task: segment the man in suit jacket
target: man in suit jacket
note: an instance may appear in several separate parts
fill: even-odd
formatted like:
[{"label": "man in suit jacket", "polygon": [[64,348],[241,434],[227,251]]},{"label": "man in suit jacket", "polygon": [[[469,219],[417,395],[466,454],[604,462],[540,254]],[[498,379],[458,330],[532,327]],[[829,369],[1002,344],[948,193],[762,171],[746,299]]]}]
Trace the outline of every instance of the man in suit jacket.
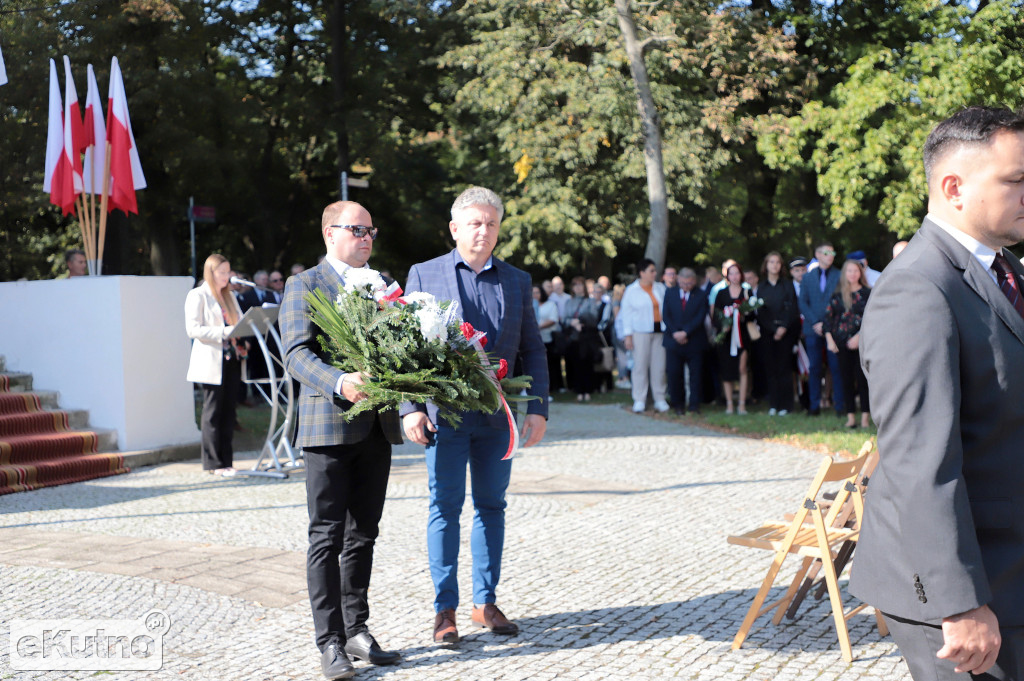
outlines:
[{"label": "man in suit jacket", "polygon": [[823,324],[827,306],[839,282],[839,270],[832,267],[836,253],[831,243],[823,242],[816,247],[817,266],[808,270],[802,281],[798,301],[800,312],[803,317],[803,329],[809,364],[809,414],[816,415],[820,413],[821,387],[823,372],[823,357],[826,357],[832,378],[833,404],[837,414],[844,414],[843,396],[838,359],[837,355],[827,350],[824,334]]},{"label": "man in suit jacket", "polygon": [[925,142],[924,159],[929,190],[928,215],[905,251],[886,268],[866,307],[861,334],[861,359],[871,390],[872,414],[878,424],[879,466],[871,480],[850,586],[851,592],[885,613],[893,635],[916,680],[976,678],[1024,680],[1024,401],[1019,397],[1024,366],[1024,304],[1020,300],[1024,269],[1004,247],[1024,239],[1024,119],[1008,110],[971,106],[939,124]]},{"label": "man in suit jacket", "polygon": [[697,278],[694,269],[683,267],[678,274],[678,285],[667,289],[663,302],[662,317],[664,328],[662,343],[666,349],[666,365],[670,400],[676,413],[683,414],[686,409],[684,378],[684,368],[689,368],[689,411],[699,414],[702,395],[702,369],[704,352],[707,345],[707,338],[704,329],[704,320],[708,313],[708,302],[703,290],[696,286]]},{"label": "man in suit jacket", "polygon": [[[469,464],[475,515],[471,538],[473,569],[473,623],[500,634],[517,634],[518,628],[496,607],[496,589],[499,581],[504,538],[504,513],[512,460],[502,460],[511,436],[504,413],[463,412],[461,425],[456,429],[438,421],[437,407],[431,404],[402,406],[403,428],[410,441],[425,445],[430,494],[427,542],[431,574],[435,587],[434,641],[447,645],[459,641],[454,614],[460,600],[456,576],[460,540],[459,519],[465,495],[466,468]],[[458,301],[461,316],[476,329],[486,333],[488,354],[493,360],[504,359],[512,368],[518,355],[524,373],[533,377],[530,394],[540,398],[528,402],[522,433],[525,448],[541,441],[546,429],[548,385],[547,358],[533,310],[530,275],[493,257],[503,211],[501,199],[490,189],[470,187],[452,205],[450,231],[457,248],[442,256],[411,267],[405,292],[426,291],[438,299]]]},{"label": "man in suit jacket", "polygon": [[356,202],[335,202],[324,210],[321,229],[328,253],[321,264],[288,279],[280,315],[287,373],[300,383],[297,444],[302,447],[306,468],[307,503],[310,520],[307,565],[308,588],[323,672],[328,679],[348,678],[356,673],[348,656],[378,664],[392,664],[399,659],[398,653],[382,650],[367,629],[368,610],[367,593],[371,571],[373,549],[383,508],[391,460],[391,445],[402,443],[400,422],[396,410],[363,413],[348,423],[343,419],[344,411],[364,397],[359,388],[365,377],[358,373],[347,374],[331,365],[317,338],[323,333],[312,322],[306,296],[317,289],[334,299],[349,269],[366,267],[377,232],[367,211]]}]

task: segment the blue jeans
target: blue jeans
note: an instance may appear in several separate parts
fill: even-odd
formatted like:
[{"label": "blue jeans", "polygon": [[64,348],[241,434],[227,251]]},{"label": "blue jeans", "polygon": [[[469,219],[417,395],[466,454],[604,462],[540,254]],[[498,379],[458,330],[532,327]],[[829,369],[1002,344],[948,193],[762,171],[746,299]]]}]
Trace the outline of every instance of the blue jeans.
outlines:
[{"label": "blue jeans", "polygon": [[806,347],[809,363],[809,408],[813,411],[820,410],[821,390],[821,385],[823,370],[822,354],[827,355],[827,361],[832,377],[833,404],[837,414],[845,414],[841,375],[838,358],[834,353],[827,351],[825,337],[816,335],[812,330],[806,337]]},{"label": "blue jeans", "polygon": [[504,535],[505,497],[510,478],[511,460],[500,460],[507,449],[510,435],[507,429],[490,426],[482,415],[468,412],[458,430],[441,421],[425,451],[430,495],[427,541],[430,571],[435,588],[435,610],[454,609],[459,605],[457,566],[460,543],[460,516],[466,493],[466,467],[469,463],[472,497],[475,512],[471,536],[473,602],[477,604],[493,603],[500,574]]}]

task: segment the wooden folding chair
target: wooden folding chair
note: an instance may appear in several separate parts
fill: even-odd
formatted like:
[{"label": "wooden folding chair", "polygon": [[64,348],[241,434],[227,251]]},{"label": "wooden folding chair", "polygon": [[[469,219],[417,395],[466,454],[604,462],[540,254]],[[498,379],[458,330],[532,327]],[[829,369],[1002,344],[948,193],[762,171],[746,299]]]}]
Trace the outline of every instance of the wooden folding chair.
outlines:
[{"label": "wooden folding chair", "polygon": [[[798,510],[791,521],[770,521],[747,533],[728,537],[728,543],[773,551],[773,561],[733,641],[732,649],[739,649],[757,618],[774,609],[773,624],[779,624],[802,581],[815,560],[821,561],[843,659],[853,661],[846,620],[868,606],[862,604],[846,614],[839,588],[835,561],[841,547],[848,542],[856,541],[863,512],[862,490],[858,484],[858,477],[871,456],[872,444],[869,440],[854,459],[835,461],[830,455],[824,458]],[[787,556],[792,553],[802,556],[804,561],[781,600],[765,605],[765,600]],[[825,482],[842,482],[835,497],[828,506],[828,513],[823,512],[824,500],[818,497]],[[881,632],[887,633],[883,620],[876,614]],[[837,522],[841,513],[850,513],[845,522]]]},{"label": "wooden folding chair", "polygon": [[[787,619],[795,619],[801,604],[810,590],[817,587],[813,598],[820,601],[827,592],[827,584],[819,574],[822,564],[820,560],[815,560],[787,609],[786,614]],[[868,450],[869,456],[858,475],[857,484],[861,491],[862,496],[866,493],[869,480],[878,464],[879,453],[873,444],[873,440],[869,439],[862,446],[861,453]],[[840,575],[852,558],[857,540],[846,540],[838,551],[834,561],[836,574]],[[835,521],[835,526],[842,527],[852,523],[853,507],[851,500],[847,500],[846,508],[841,510]],[[884,622],[881,627],[883,636],[887,633]],[[787,515],[787,521],[793,516]]]}]

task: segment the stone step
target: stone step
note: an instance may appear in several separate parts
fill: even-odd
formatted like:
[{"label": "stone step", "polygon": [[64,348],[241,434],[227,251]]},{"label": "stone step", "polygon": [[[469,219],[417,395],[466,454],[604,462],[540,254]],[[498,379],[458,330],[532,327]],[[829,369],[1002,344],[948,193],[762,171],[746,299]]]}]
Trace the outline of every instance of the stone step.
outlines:
[{"label": "stone step", "polygon": [[0,372],[7,377],[9,384],[8,390],[11,392],[27,392],[32,390],[33,381],[32,374],[15,372]]},{"label": "stone step", "polygon": [[50,410],[51,411],[60,409],[59,402],[59,393],[56,391],[43,391],[31,391],[39,398],[41,407],[46,410]]},{"label": "stone step", "polygon": [[[63,411],[66,411],[68,415],[68,420],[69,428],[73,430],[84,430],[89,428],[89,414],[88,410],[80,409],[69,409]],[[55,409],[47,409],[47,411],[59,411]]]},{"label": "stone step", "polygon": [[[122,453],[125,465],[135,471],[140,467],[181,461],[198,460],[200,456],[200,443],[181,445],[172,445],[150,450],[144,450]],[[236,458],[236,466],[238,465]]]},{"label": "stone step", "polygon": [[87,429],[97,435],[97,453],[113,452],[117,451],[117,431],[112,429]]}]

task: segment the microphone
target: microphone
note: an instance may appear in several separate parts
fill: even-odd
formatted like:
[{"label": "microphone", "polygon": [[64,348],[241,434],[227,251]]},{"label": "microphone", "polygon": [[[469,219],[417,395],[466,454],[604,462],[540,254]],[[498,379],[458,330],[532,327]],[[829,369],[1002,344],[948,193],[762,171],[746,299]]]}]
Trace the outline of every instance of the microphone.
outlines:
[{"label": "microphone", "polygon": [[273,289],[256,285],[255,283],[241,278],[236,276],[232,276],[229,280],[230,283],[240,285],[247,286],[255,289],[259,289],[265,291],[270,291]]}]

